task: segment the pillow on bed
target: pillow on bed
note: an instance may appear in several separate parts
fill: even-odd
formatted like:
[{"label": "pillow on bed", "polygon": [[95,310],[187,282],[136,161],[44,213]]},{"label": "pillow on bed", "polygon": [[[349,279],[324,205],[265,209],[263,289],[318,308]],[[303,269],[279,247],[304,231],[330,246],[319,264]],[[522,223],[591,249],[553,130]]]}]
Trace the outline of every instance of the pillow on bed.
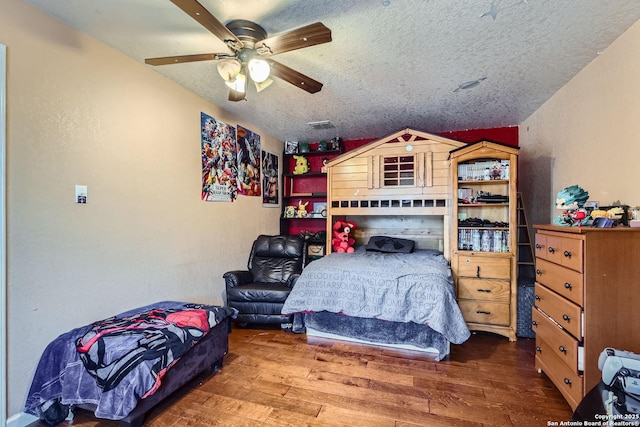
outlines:
[{"label": "pillow on bed", "polygon": [[366,246],[366,251],[373,251],[389,253],[409,253],[413,251],[415,242],[413,240],[397,238],[385,236],[372,236],[369,240]]}]

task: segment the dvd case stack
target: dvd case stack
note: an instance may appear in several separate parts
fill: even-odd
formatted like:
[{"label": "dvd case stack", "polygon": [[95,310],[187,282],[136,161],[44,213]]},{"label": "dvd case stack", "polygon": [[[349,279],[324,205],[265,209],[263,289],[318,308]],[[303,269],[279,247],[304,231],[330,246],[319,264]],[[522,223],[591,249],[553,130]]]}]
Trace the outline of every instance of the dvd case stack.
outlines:
[{"label": "dvd case stack", "polygon": [[483,252],[510,252],[509,239],[509,230],[473,229],[465,228],[458,230],[458,249]]}]

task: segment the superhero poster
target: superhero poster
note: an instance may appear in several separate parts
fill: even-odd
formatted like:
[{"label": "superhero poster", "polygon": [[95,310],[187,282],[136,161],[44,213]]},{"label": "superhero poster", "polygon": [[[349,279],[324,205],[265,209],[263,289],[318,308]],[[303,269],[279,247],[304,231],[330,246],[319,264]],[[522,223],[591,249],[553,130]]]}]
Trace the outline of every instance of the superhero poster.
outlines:
[{"label": "superhero poster", "polygon": [[238,193],[247,196],[262,196],[260,173],[260,155],[261,149],[260,136],[253,132],[239,125],[237,127],[237,141],[236,145],[238,170],[237,185]]},{"label": "superhero poster", "polygon": [[261,165],[263,196],[263,205],[269,207],[277,207],[279,202],[279,189],[278,182],[279,184],[278,171],[278,156],[274,154],[264,151],[262,151],[262,167]]},{"label": "superhero poster", "polygon": [[237,179],[236,132],[235,128],[201,112],[201,145],[202,167],[202,188],[201,199],[205,201],[222,201],[233,202],[237,196]]}]

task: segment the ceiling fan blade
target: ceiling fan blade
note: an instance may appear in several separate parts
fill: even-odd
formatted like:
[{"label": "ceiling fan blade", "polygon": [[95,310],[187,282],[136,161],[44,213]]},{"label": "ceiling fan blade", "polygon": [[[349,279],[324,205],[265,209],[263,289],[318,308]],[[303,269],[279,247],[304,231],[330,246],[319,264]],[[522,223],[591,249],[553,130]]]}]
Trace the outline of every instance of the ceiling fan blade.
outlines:
[{"label": "ceiling fan blade", "polygon": [[256,51],[261,55],[268,56],[329,42],[332,40],[330,29],[320,22],[319,22],[273,36],[263,40],[256,42],[255,47]]},{"label": "ceiling fan blade", "polygon": [[233,55],[225,54],[194,54],[192,55],[187,55],[175,56],[152,58],[145,59],[145,63],[153,66],[174,64],[179,63],[193,62],[202,61],[215,60],[234,57]]},{"label": "ceiling fan blade", "polygon": [[237,51],[241,50],[243,47],[243,43],[231,31],[196,0],[171,0],[172,2],[217,37],[228,45],[232,50]]},{"label": "ceiling fan blade", "polygon": [[228,100],[231,101],[235,102],[243,100],[246,100],[246,93],[244,92],[237,91],[233,89],[229,90]]},{"label": "ceiling fan blade", "polygon": [[322,89],[323,84],[303,74],[277,62],[272,60],[268,60],[271,70],[270,75],[277,77],[290,83],[312,94],[318,92]]}]

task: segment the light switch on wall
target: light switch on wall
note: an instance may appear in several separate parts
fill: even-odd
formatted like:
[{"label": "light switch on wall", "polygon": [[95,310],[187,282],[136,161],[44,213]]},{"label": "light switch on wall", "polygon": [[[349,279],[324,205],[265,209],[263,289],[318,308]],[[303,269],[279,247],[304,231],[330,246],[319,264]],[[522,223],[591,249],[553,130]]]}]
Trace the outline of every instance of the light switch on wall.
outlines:
[{"label": "light switch on wall", "polygon": [[83,185],[76,185],[75,188],[75,199],[76,203],[82,204],[86,204],[87,202],[87,186]]}]

